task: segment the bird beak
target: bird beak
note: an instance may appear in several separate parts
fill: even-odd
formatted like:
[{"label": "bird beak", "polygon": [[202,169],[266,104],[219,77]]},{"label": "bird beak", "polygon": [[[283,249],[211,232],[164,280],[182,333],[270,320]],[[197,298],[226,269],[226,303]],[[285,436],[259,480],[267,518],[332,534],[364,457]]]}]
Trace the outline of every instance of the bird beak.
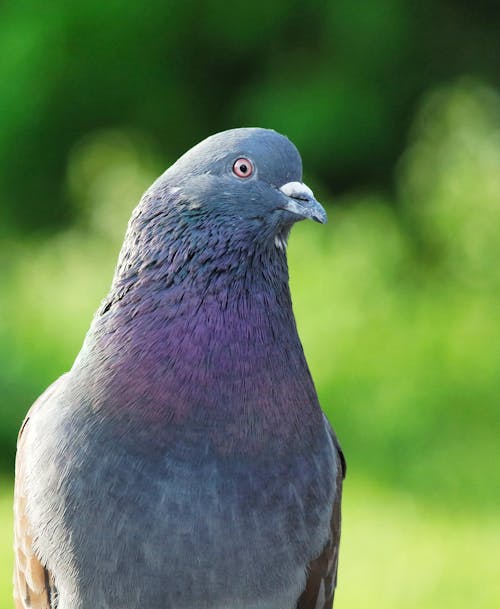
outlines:
[{"label": "bird beak", "polygon": [[316,200],[313,193],[310,188],[303,183],[299,182],[291,182],[284,184],[279,190],[286,196],[287,200],[281,208],[298,216],[302,219],[309,218],[323,224],[327,222],[327,215],[325,210],[321,204]]}]

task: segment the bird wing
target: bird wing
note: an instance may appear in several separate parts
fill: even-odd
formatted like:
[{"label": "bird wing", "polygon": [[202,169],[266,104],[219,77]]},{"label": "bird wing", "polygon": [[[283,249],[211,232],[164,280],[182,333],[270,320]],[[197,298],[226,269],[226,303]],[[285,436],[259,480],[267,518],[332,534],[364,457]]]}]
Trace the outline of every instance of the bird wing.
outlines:
[{"label": "bird wing", "polygon": [[337,579],[338,553],[339,549],[341,522],[341,505],[342,485],[346,470],[346,463],[344,455],[333,430],[325,416],[325,423],[338,456],[338,465],[336,477],[336,488],[330,526],[330,536],[321,554],[308,564],[306,586],[297,603],[297,609],[331,609],[333,602]]},{"label": "bird wing", "polygon": [[14,503],[14,551],[15,555],[14,576],[14,597],[16,609],[56,609],[56,592],[52,575],[42,564],[34,551],[33,542],[34,532],[31,528],[27,511],[27,498],[29,494],[29,487],[27,479],[26,438],[26,430],[35,414],[53,395],[57,387],[64,377],[61,377],[47,389],[33,405],[27,415],[21,427],[18,438],[17,446]]}]

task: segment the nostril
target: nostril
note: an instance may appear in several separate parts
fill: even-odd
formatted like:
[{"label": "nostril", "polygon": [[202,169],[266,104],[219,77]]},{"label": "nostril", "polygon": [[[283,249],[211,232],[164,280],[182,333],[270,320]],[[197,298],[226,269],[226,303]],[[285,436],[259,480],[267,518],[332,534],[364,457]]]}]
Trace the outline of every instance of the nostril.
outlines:
[{"label": "nostril", "polygon": [[303,202],[309,202],[315,199],[312,191],[302,182],[289,182],[280,187],[280,191],[284,194],[290,198]]},{"label": "nostril", "polygon": [[296,200],[307,202],[311,200],[311,198],[305,194],[295,194],[297,195],[293,195],[290,197]]}]

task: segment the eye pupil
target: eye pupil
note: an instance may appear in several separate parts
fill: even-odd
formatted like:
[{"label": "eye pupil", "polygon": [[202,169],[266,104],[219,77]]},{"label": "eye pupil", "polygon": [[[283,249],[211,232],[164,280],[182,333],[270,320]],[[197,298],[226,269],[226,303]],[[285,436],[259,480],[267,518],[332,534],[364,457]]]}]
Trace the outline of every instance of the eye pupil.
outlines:
[{"label": "eye pupil", "polygon": [[250,177],[253,173],[254,168],[252,163],[248,158],[241,157],[235,161],[232,168],[233,172],[237,177],[242,178],[246,178]]}]

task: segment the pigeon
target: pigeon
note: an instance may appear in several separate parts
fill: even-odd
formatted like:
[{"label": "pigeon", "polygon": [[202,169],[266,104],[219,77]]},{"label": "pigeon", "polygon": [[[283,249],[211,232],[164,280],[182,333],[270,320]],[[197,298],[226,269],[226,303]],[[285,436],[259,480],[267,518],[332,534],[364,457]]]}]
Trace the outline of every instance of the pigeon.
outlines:
[{"label": "pigeon", "polygon": [[17,609],[326,609],[332,606],[337,576],[342,486],[346,463],[335,434],[322,411],[300,341],[292,309],[286,253],[288,235],[295,222],[308,218],[325,224],[326,212],[302,180],[302,160],[291,140],[270,129],[239,128],[212,135],[184,154],[147,190],[131,217],[109,293],[96,313],[72,368],[51,385],[31,408],[19,432],[15,487],[15,600]]}]

